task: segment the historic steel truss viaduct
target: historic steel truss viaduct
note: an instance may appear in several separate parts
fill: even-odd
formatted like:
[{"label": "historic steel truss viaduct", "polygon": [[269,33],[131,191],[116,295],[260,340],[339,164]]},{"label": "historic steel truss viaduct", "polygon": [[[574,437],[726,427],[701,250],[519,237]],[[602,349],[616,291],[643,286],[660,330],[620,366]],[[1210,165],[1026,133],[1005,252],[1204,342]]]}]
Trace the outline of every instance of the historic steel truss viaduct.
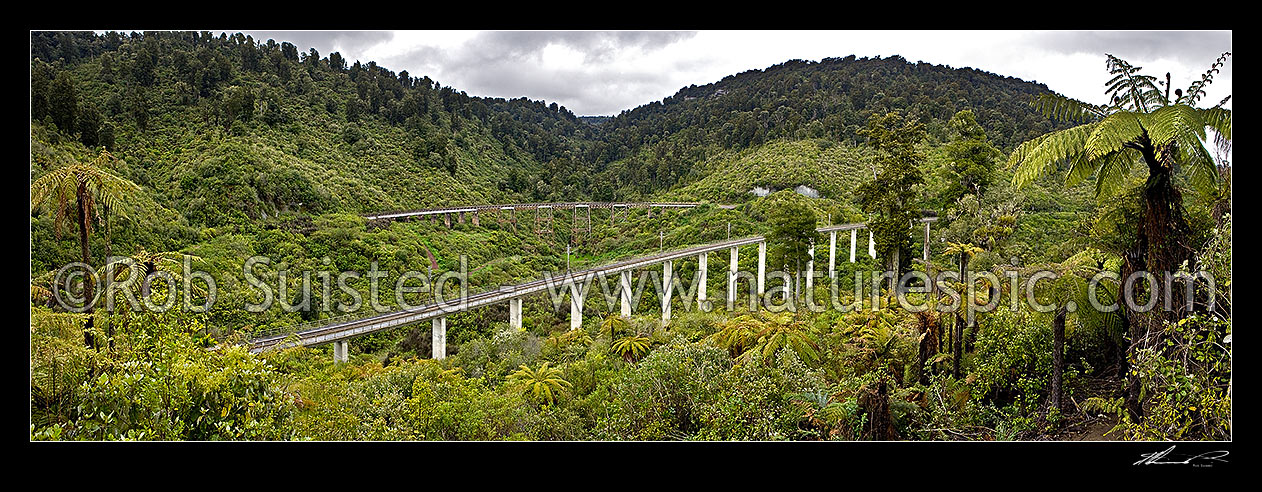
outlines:
[{"label": "historic steel truss viaduct", "polygon": [[[706,283],[709,252],[729,250],[730,256],[726,298],[730,304],[736,301],[738,276],[737,265],[739,248],[757,245],[758,250],[757,277],[749,280],[760,298],[766,291],[766,240],[762,235],[717,242],[610,263],[556,277],[531,281],[428,305],[356,319],[328,319],[327,324],[293,332],[259,337],[247,342],[252,352],[296,346],[309,346],[332,343],[334,360],[342,363],[349,358],[348,341],[354,337],[382,330],[428,321],[432,322],[432,358],[439,359],[446,357],[446,317],[451,314],[499,303],[508,302],[510,326],[520,329],[522,325],[522,301],[524,297],[539,294],[558,287],[570,289],[571,309],[570,328],[581,328],[584,290],[580,286],[598,277],[607,278],[616,273],[619,277],[620,313],[625,316],[631,316],[631,275],[632,271],[662,265],[661,312],[663,324],[671,319],[672,274],[675,261],[695,258],[698,264],[697,303],[707,302]],[[834,279],[836,273],[837,233],[850,232],[849,261],[855,261],[858,230],[868,228],[864,222],[823,227],[816,230],[829,235],[828,276]],[[927,217],[919,221],[924,225],[924,259],[928,261],[930,224],[937,217]],[[407,213],[414,215],[452,213],[479,209],[479,206]],[[808,291],[813,284],[814,260],[807,264],[806,284]],[[869,229],[868,252],[870,257],[876,257],[872,235]],[[809,249],[811,258],[815,258],[815,245]],[[684,206],[688,204],[651,204],[665,206]],[[485,206],[482,211],[499,206]]]},{"label": "historic steel truss viaduct", "polygon": [[631,209],[646,209],[650,218],[654,209],[683,208],[694,208],[701,204],[693,202],[557,202],[552,203],[533,203],[457,206],[405,211],[384,212],[362,215],[370,221],[415,220],[428,220],[437,222],[440,218],[447,227],[452,227],[453,222],[461,225],[467,221],[476,226],[480,226],[483,215],[488,215],[499,223],[508,225],[516,233],[518,229],[518,211],[530,211],[533,219],[534,233],[541,235],[554,233],[554,210],[571,210],[571,230],[575,233],[582,232],[591,233],[591,209],[608,209],[611,224],[620,219],[625,221]]}]

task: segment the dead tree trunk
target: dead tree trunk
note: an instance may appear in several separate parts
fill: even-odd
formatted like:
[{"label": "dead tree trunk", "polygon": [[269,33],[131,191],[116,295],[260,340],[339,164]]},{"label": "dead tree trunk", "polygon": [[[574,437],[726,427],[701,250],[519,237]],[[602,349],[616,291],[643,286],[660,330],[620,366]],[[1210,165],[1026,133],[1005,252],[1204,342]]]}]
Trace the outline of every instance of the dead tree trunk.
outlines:
[{"label": "dead tree trunk", "polygon": [[894,426],[889,406],[889,395],[887,382],[883,379],[876,384],[876,389],[870,389],[864,393],[861,404],[868,418],[864,431],[870,440],[889,441],[898,439],[897,431]]}]

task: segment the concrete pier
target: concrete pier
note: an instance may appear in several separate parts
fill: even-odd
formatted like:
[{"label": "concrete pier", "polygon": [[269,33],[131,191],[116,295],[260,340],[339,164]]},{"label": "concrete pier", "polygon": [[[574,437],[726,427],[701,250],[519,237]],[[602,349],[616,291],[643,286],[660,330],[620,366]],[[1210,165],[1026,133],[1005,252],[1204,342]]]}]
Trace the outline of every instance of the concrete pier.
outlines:
[{"label": "concrete pier", "polygon": [[704,311],[707,298],[708,257],[708,253],[703,252],[698,255],[698,270],[699,276],[698,280],[700,283],[697,289],[698,294],[697,298],[698,308]]},{"label": "concrete pier", "polygon": [[441,317],[432,319],[432,358],[436,360],[441,360],[445,358],[446,354],[446,321],[445,317]]},{"label": "concrete pier", "polygon": [[582,290],[582,286],[576,282],[571,282],[570,286],[571,296],[570,330],[577,330],[582,327],[583,315],[583,308],[584,300]]},{"label": "concrete pier", "polygon": [[875,246],[874,237],[873,233],[871,229],[869,229],[869,233],[868,252],[869,256],[874,259],[876,258],[876,253]]},{"label": "concrete pier", "polygon": [[333,342],[333,357],[335,363],[344,363],[349,361],[349,350],[348,341],[343,340]]},{"label": "concrete pier", "polygon": [[727,287],[727,301],[729,306],[734,305],[736,297],[736,287],[738,275],[738,270],[739,266],[738,261],[738,248],[732,247],[730,250],[729,271]]},{"label": "concrete pier", "polygon": [[631,271],[627,270],[619,273],[620,293],[620,314],[625,317],[630,317],[632,313],[632,309],[631,300],[632,296],[631,277]]},{"label": "concrete pier", "polygon": [[830,231],[829,252],[829,257],[828,274],[830,279],[835,279],[836,277],[835,259],[836,255],[836,231]]},{"label": "concrete pier", "polygon": [[766,252],[766,241],[758,243],[758,256],[757,279],[757,294],[760,299],[765,293],[765,274]]},{"label": "concrete pier", "polygon": [[850,238],[849,261],[850,263],[854,263],[856,259],[857,230],[853,228],[850,232]]},{"label": "concrete pier", "polygon": [[671,299],[673,287],[672,274],[673,276],[673,261],[667,260],[662,263],[663,269],[662,282],[663,282],[661,307],[662,321],[662,326],[665,327],[671,318]]},{"label": "concrete pier", "polygon": [[519,330],[523,329],[522,314],[522,307],[523,299],[519,297],[520,298],[509,299],[509,322],[511,328]]},{"label": "concrete pier", "polygon": [[806,292],[808,293],[812,291],[813,287],[815,248],[814,242],[812,241],[808,250],[809,260],[808,258],[805,284]]},{"label": "concrete pier", "polygon": [[924,224],[924,229],[923,259],[926,263],[929,261],[930,251],[930,222],[926,221]]}]

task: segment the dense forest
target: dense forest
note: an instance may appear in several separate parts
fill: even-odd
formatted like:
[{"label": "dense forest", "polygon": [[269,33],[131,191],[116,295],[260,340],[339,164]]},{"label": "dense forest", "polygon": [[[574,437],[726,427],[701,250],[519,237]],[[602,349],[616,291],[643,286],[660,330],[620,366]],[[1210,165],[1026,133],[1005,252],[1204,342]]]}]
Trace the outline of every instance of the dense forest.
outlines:
[{"label": "dense forest", "polygon": [[[1108,69],[1129,77],[1133,93],[1112,85],[1115,105],[1100,108],[1061,97],[1042,85],[977,70],[908,62],[901,57],[794,60],[697,86],[617,115],[581,116],[547,101],[474,97],[426,77],[270,39],[211,32],[31,32],[31,439],[767,439],[824,440],[1187,439],[1230,439],[1230,165],[1192,150],[1203,141],[1230,147],[1230,111],[1196,101],[1225,55],[1197,85],[1178,93],[1111,57]],[[867,221],[877,255],[837,264],[846,312],[701,311],[679,298],[670,326],[658,326],[655,299],[645,299],[628,319],[589,296],[582,330],[569,331],[568,314],[543,297],[526,299],[525,330],[510,329],[503,305],[450,316],[447,358],[432,361],[428,323],[356,337],[350,363],[333,363],[328,345],[254,354],[232,344],[254,334],[314,325],[343,314],[327,307],[345,297],[317,288],[305,299],[293,271],[385,271],[391,283],[405,272],[451,271],[467,261],[472,290],[493,289],[570,268],[753,234],[767,235],[774,267],[800,272],[816,226]],[[897,289],[855,292],[854,272],[910,271],[1059,272],[1062,278],[1030,292],[1045,301],[1082,301],[1092,274],[1209,270],[1220,288],[1214,310],[1196,295],[1192,309],[1166,315],[999,309],[968,320],[953,313],[909,313],[893,301]],[[206,312],[65,309],[57,270],[75,261],[101,268],[126,261],[144,280],[193,266],[215,277],[218,299]],[[557,211],[551,235],[484,217],[482,224],[364,220],[361,213],[452,205],[583,200],[695,201],[699,207],[613,217],[594,211],[589,232],[577,228],[578,211]],[[282,305],[259,313],[243,310],[258,294],[242,276],[242,263],[255,255],[271,258],[257,272],[269,284],[289,286]],[[925,215],[936,216],[928,261],[919,260],[922,243],[905,225]],[[711,255],[709,289],[723,292],[727,255]],[[158,287],[166,297],[206,298],[197,285]],[[1127,136],[1119,118],[1144,118],[1142,139]],[[1006,282],[988,283],[985,300],[1017,294]],[[1122,284],[1105,282],[1099,295],[1117,300]],[[406,299],[386,294],[380,303],[396,310]],[[739,268],[754,269],[752,255],[741,255]],[[698,265],[680,262],[680,275],[690,275]],[[806,296],[796,286],[784,302]]]}]

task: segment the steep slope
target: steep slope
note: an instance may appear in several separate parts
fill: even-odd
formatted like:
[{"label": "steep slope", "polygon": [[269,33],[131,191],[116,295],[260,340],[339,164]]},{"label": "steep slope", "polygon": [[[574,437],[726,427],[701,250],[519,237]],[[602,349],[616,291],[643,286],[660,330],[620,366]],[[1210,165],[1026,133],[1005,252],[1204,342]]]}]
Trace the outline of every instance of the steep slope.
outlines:
[{"label": "steep slope", "polygon": [[[430,79],[313,51],[275,40],[257,41],[248,36],[194,32],[105,33],[32,33],[32,117],[92,145],[107,144],[123,157],[139,161],[155,183],[180,211],[198,220],[239,204],[243,216],[255,218],[295,208],[310,211],[356,211],[413,207],[439,203],[467,203],[515,200],[638,199],[702,179],[712,168],[699,166],[713,155],[755,147],[773,141],[817,138],[860,146],[858,130],[872,113],[903,110],[925,123],[932,138],[942,140],[945,121],[959,109],[970,108],[995,143],[1004,149],[1055,127],[1026,104],[1046,86],[981,71],[910,62],[902,58],[831,58],[816,62],[796,60],[727,77],[715,83],[685,87],[672,96],[610,117],[579,117],[553,102],[472,97]],[[196,178],[210,171],[239,171],[216,188],[201,186]],[[277,189],[279,181],[295,184]]]},{"label": "steep slope", "polygon": [[524,100],[473,98],[425,78],[390,71],[371,63],[350,65],[336,52],[323,57],[314,50],[300,54],[292,43],[258,43],[247,36],[186,32],[137,34],[32,33],[32,120],[91,146],[104,145],[129,164],[127,177],[157,190],[155,196],[199,224],[216,225],[231,217],[257,219],[295,209],[308,212],[358,211],[523,199],[518,192],[534,182],[521,177],[538,173],[541,163],[559,154],[581,152],[596,131],[562,107]]},{"label": "steep slope", "polygon": [[723,203],[737,203],[749,200],[756,196],[752,191],[756,186],[771,192],[804,186],[819,192],[820,197],[848,201],[848,192],[861,183],[865,175],[870,178],[871,174],[866,165],[871,154],[868,150],[821,139],[793,141],[778,141],[738,151],[727,151],[711,156],[698,167],[703,178],[668,192],[664,196],[679,200],[714,200]]}]

